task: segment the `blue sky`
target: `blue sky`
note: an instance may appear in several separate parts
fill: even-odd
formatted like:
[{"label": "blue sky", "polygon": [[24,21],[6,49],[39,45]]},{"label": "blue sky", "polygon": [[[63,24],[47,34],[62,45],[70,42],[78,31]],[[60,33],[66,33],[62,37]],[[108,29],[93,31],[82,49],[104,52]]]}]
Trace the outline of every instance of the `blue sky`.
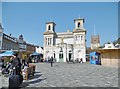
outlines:
[{"label": "blue sky", "polygon": [[104,3],[96,2],[78,2],[72,3],[74,2],[69,3],[69,2],[60,3],[46,2],[47,3],[39,2],[3,2],[2,5],[2,22],[4,30],[4,33],[9,34],[11,33],[13,36],[17,37],[21,34],[23,34],[24,38],[25,41],[29,43],[41,46],[43,46],[43,34],[45,31],[45,23],[50,20],[55,22],[56,24],[55,32],[64,32],[68,30],[69,28],[71,32],[74,28],[74,19],[79,17],[79,16],[85,19],[84,27],[87,31],[86,37],[87,41],[87,46],[91,46],[90,45],[91,38],[90,38],[94,31],[94,25],[95,23],[96,34],[99,34],[100,36],[100,41],[102,46],[105,42],[112,41],[116,40],[118,37],[118,3],[116,2],[102,2]]}]

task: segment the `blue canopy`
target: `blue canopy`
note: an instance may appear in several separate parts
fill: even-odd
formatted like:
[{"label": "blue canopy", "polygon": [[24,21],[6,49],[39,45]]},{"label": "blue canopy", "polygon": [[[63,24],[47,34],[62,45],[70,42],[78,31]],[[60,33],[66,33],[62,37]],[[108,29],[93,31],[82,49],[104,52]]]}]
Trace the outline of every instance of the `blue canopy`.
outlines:
[{"label": "blue canopy", "polygon": [[0,54],[0,56],[11,56],[15,53],[12,51],[5,51],[5,52]]},{"label": "blue canopy", "polygon": [[36,54],[36,56],[41,54],[37,53],[38,52],[33,52],[31,55],[35,56]]}]

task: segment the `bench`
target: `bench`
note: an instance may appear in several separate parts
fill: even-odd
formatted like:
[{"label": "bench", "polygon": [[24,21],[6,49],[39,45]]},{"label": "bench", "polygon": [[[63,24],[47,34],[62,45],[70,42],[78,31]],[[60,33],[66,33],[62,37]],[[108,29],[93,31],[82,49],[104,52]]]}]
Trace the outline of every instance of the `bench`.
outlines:
[{"label": "bench", "polygon": [[30,75],[34,76],[36,65],[32,64],[31,62],[29,65],[29,67],[28,67],[23,70],[22,69],[23,78],[26,80],[28,80]]}]

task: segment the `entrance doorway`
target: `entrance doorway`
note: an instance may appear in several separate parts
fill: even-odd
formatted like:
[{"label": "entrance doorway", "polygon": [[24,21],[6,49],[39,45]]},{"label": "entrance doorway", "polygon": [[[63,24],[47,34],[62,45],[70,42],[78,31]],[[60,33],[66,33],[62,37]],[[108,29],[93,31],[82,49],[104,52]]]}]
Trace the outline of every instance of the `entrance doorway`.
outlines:
[{"label": "entrance doorway", "polygon": [[72,55],[72,53],[69,53],[69,61],[71,61]]},{"label": "entrance doorway", "polygon": [[60,53],[59,56],[59,62],[63,62],[63,57],[64,57],[63,53]]}]

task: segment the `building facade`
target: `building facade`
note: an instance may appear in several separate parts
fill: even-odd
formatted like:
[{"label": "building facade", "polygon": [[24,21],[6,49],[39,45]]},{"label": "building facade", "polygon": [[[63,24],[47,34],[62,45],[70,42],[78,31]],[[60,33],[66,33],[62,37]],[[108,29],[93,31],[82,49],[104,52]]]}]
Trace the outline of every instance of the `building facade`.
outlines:
[{"label": "building facade", "polygon": [[37,46],[35,48],[37,53],[43,54],[43,47]]},{"label": "building facade", "polygon": [[22,59],[26,59],[30,54],[36,51],[35,49],[35,45],[27,43],[25,40],[24,42],[23,35],[21,35],[17,38],[12,36],[11,34],[9,35],[5,34],[3,31],[2,25],[0,23],[0,53],[8,50],[11,50],[18,53],[20,58]]},{"label": "building facade", "polygon": [[73,31],[68,30],[67,32],[56,33],[55,30],[55,25],[57,25],[53,22],[47,22],[46,25],[46,31],[44,33],[44,59],[48,59],[52,57],[56,59],[57,62],[67,62],[65,61],[69,60],[67,61],[74,60],[82,58],[84,63],[85,61],[86,63],[86,29],[85,31],[83,24],[84,26],[84,19],[79,18],[74,20],[75,25],[75,29],[74,27]]},{"label": "building facade", "polygon": [[3,33],[2,46],[0,47],[2,47],[1,51],[11,50],[18,51],[19,49],[19,45],[16,38],[13,37],[9,35]]},{"label": "building facade", "polygon": [[0,52],[2,52],[8,50],[13,50],[17,51],[19,47],[17,46],[19,45],[17,39],[13,37],[10,35],[8,35],[4,33],[3,32],[2,24],[0,24]]}]

